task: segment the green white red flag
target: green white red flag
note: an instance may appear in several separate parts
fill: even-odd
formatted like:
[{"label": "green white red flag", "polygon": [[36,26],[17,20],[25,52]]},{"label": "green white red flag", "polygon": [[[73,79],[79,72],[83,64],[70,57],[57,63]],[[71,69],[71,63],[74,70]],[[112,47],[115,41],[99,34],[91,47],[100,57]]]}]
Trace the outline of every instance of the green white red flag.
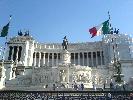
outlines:
[{"label": "green white red flag", "polygon": [[8,24],[3,27],[1,33],[0,32],[0,37],[4,37],[7,36],[9,28],[10,21]]},{"label": "green white red flag", "polygon": [[104,22],[99,25],[94,27],[90,29],[89,30],[89,31],[92,36],[91,38],[95,36],[98,36],[104,34],[105,35],[106,34],[110,34],[109,20],[108,20]]},{"label": "green white red flag", "polygon": [[8,34],[9,27],[11,18],[11,14],[10,16],[10,19],[8,23],[4,26],[3,27],[0,33],[0,37],[6,37]]}]

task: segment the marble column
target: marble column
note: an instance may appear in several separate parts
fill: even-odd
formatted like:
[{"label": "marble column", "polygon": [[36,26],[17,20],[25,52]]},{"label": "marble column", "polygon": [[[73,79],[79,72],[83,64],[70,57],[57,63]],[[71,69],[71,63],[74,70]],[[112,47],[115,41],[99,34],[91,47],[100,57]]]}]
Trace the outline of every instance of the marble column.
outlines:
[{"label": "marble column", "polygon": [[104,54],[102,50],[102,64],[104,65],[105,64],[104,59]]},{"label": "marble column", "polygon": [[74,59],[74,64],[76,64],[75,61],[75,53],[73,53]]},{"label": "marble column", "polygon": [[48,52],[47,64],[48,67],[49,65],[49,54]]},{"label": "marble column", "polygon": [[54,53],[52,53],[52,68],[54,65]]},{"label": "marble column", "polygon": [[89,62],[88,53],[88,51],[86,57],[87,55],[87,66],[89,66]]},{"label": "marble column", "polygon": [[78,65],[80,65],[80,53],[78,53]]},{"label": "marble column", "polygon": [[102,65],[104,65],[104,61],[103,50],[102,53]]},{"label": "marble column", "polygon": [[58,53],[55,55],[57,55],[56,60],[56,67],[58,64]]},{"label": "marble column", "polygon": [[94,68],[93,56],[93,52],[91,52],[91,63],[93,64],[91,64]]},{"label": "marble column", "polygon": [[14,51],[14,47],[13,45],[12,53],[11,57],[12,55],[11,60],[13,60]]},{"label": "marble column", "polygon": [[96,67],[98,65],[98,61],[97,52],[96,50]]},{"label": "marble column", "polygon": [[83,64],[84,67],[84,52],[82,52]]},{"label": "marble column", "polygon": [[100,51],[101,61],[101,65],[103,65],[102,62],[103,58],[102,57],[102,51]]},{"label": "marble column", "polygon": [[34,52],[34,66],[36,66],[36,52]]},{"label": "marble column", "polygon": [[16,50],[17,48],[16,53],[16,65],[18,62],[18,57],[19,47],[17,46]]},{"label": "marble column", "polygon": [[[11,60],[12,52],[13,47],[11,46],[10,45],[8,50],[9,50],[7,57],[8,57],[8,60]],[[1,52],[2,54],[2,51]]]},{"label": "marble column", "polygon": [[38,64],[38,67],[40,67],[40,63],[41,57],[41,52],[39,52]]},{"label": "marble column", "polygon": [[43,52],[43,67],[45,64],[45,52]]},{"label": "marble column", "polygon": [[[18,55],[18,61],[23,61],[20,59],[22,59],[21,55],[22,57],[22,46],[17,47],[19,48]],[[32,57],[33,57],[33,56],[32,55]]]}]

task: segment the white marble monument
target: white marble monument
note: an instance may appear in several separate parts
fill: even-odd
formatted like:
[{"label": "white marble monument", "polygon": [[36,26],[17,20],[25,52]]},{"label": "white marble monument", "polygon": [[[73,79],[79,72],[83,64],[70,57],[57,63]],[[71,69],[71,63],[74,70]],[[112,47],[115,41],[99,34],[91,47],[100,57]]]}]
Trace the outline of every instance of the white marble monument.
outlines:
[{"label": "white marble monument", "polygon": [[113,37],[117,43],[118,47],[117,50],[119,51],[118,55],[117,55],[121,64],[122,72],[125,76],[124,77],[124,81],[128,83],[133,76],[133,55],[133,44],[132,46],[133,40],[131,37],[123,34],[115,34],[111,35],[106,35],[101,41],[81,43],[69,43],[66,48],[62,47],[62,43],[38,43],[38,42],[34,40],[34,38],[29,35],[27,35],[17,36],[10,39],[7,43],[7,47],[6,54],[4,62],[1,61],[1,81],[0,79],[1,88],[6,89],[22,89],[37,90],[35,89],[41,90],[46,89],[46,85],[50,90],[54,83],[58,88],[61,88],[61,86],[66,86],[64,87],[72,88],[75,83],[79,86],[82,82],[85,86],[85,88],[93,88],[93,82],[97,88],[103,88],[103,84],[106,83],[107,88],[114,74],[113,61],[114,56],[113,53],[113,49],[114,41],[111,41]]}]

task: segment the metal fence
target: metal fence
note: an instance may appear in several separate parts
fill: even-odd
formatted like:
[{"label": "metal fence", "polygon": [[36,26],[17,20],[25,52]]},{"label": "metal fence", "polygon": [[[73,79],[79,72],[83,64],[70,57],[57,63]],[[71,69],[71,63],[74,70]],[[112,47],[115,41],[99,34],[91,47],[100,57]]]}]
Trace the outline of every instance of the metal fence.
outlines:
[{"label": "metal fence", "polygon": [[16,91],[10,90],[12,91],[7,90],[9,91],[0,91],[0,100],[133,100],[133,91]]}]

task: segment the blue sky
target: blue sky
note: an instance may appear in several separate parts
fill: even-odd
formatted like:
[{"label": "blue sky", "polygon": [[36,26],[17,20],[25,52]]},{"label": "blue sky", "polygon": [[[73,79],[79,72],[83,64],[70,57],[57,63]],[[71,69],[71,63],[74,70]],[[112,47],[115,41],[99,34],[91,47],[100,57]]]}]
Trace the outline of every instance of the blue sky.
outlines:
[{"label": "blue sky", "polygon": [[[88,31],[91,27],[95,26],[103,22],[108,19],[108,15],[107,12],[110,11],[111,18],[111,22],[113,26],[120,29],[121,34],[132,34],[133,32],[133,0],[0,0],[0,28],[8,22],[10,13],[12,16],[12,18],[9,31],[9,37],[15,36],[20,29],[23,31],[29,30],[31,35],[39,42],[62,42],[62,38],[66,35],[70,43],[71,42],[83,42],[96,41],[101,40],[101,37],[99,37],[91,38],[91,36]],[[0,37],[0,42],[4,41],[4,39]]]}]

